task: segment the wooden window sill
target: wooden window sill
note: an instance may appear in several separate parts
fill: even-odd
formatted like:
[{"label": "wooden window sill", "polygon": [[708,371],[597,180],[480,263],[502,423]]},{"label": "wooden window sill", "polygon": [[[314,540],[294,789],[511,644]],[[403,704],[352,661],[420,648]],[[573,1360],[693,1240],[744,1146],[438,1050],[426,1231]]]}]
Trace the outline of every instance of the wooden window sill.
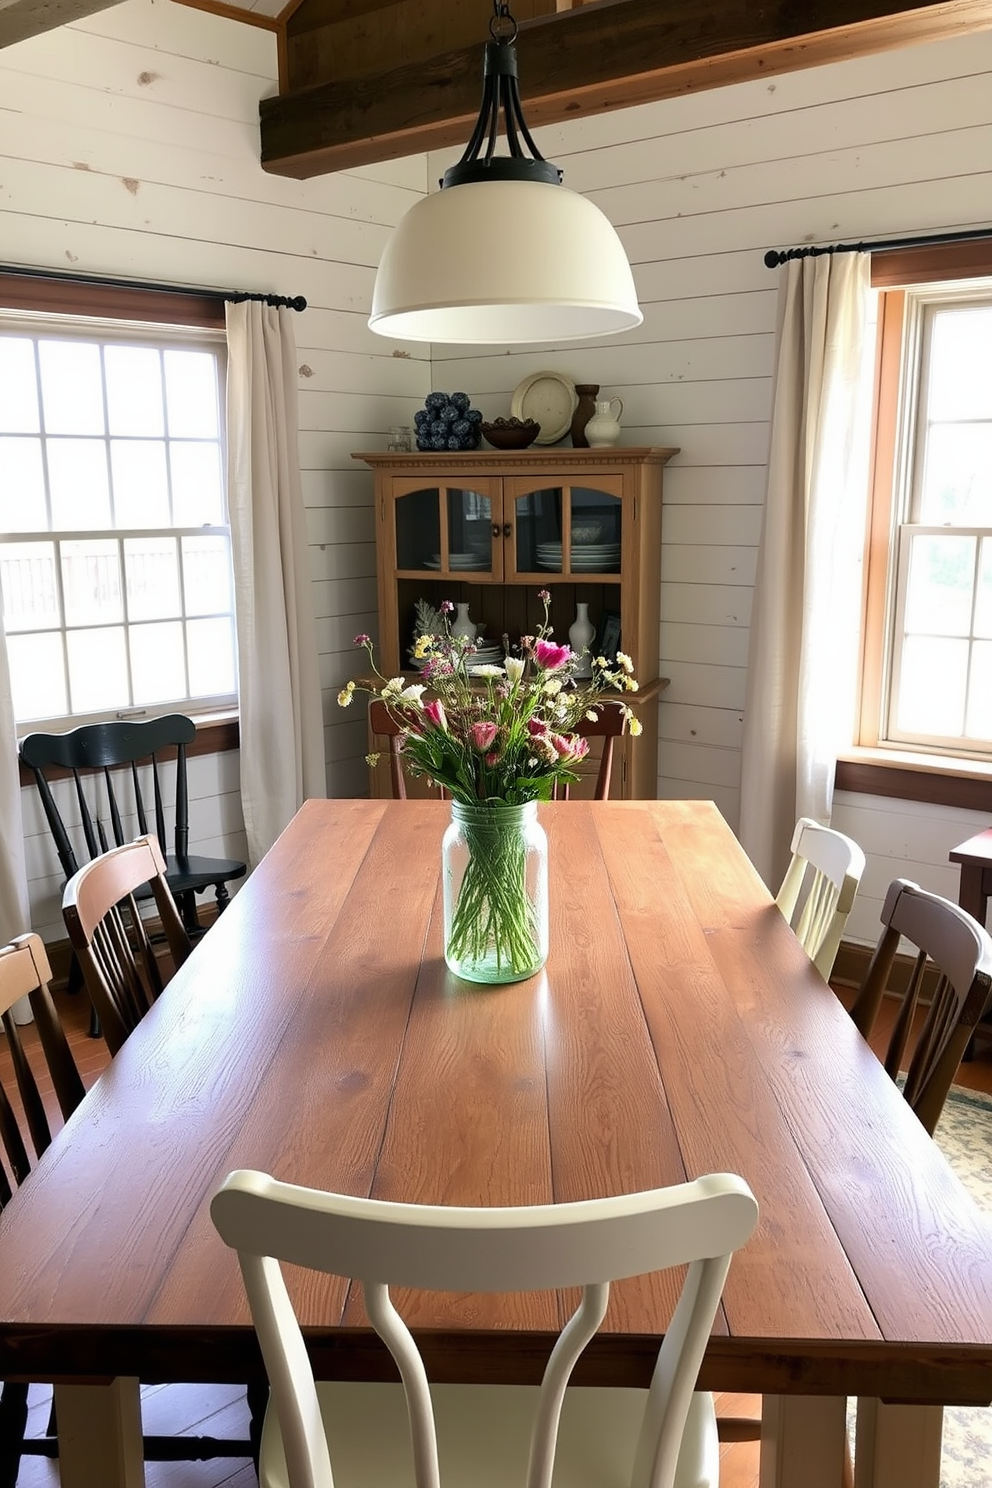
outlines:
[{"label": "wooden window sill", "polygon": [[992,763],[955,757],[902,751],[863,748],[850,750],[838,759],[835,782],[836,790],[915,801],[992,813]]}]

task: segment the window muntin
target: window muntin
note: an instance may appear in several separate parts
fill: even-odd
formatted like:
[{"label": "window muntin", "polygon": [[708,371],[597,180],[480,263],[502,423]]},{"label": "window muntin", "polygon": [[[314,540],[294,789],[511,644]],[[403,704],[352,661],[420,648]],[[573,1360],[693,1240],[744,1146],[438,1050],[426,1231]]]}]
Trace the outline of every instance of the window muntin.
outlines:
[{"label": "window muntin", "polygon": [[198,713],[235,706],[237,683],[230,540],[224,484],[222,400],[224,339],[222,333],[20,316],[0,317],[0,578],[15,715],[21,724],[192,708]]},{"label": "window muntin", "polygon": [[878,742],[961,754],[992,755],[992,721],[988,704],[992,675],[992,282],[978,285],[906,291],[901,383],[896,438],[885,653]]}]

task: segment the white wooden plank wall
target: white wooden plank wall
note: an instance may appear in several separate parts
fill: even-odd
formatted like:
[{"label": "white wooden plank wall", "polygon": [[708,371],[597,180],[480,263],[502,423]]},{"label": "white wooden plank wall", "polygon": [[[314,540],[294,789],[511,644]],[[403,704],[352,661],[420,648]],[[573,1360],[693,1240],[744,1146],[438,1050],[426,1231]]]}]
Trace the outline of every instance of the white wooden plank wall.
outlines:
[{"label": "white wooden plank wall", "polygon": [[[547,366],[624,399],[623,443],[681,447],[665,474],[660,669],[672,681],[661,702],[660,797],[713,797],[733,826],[738,822],[740,749],[750,611],[765,482],[777,277],[762,261],[767,248],[945,230],[992,223],[992,32],[709,92],[538,131],[541,152],[565,170],[565,184],[593,199],[615,223],[631,259],[645,320],[635,332],[598,342],[473,357],[456,348],[434,348],[434,385],[467,390],[490,418],[508,413],[511,391],[525,375]],[[910,867],[929,888],[956,893],[956,875],[946,868],[946,849],[967,834],[972,815],[853,797],[839,809],[838,824],[865,840],[870,863],[865,910],[851,930],[873,941],[885,883]],[[456,152],[431,156],[432,183]],[[526,114],[526,39],[520,45],[521,86]]]},{"label": "white wooden plank wall", "polygon": [[[266,174],[259,165],[258,101],[276,91],[276,40],[270,32],[176,4],[129,0],[96,15],[0,52],[0,261],[200,286],[306,295],[310,308],[293,322],[299,351],[301,447],[324,702],[328,785],[332,794],[363,793],[367,782],[365,726],[336,707],[336,692],[355,667],[354,634],[375,629],[375,569],[370,476],[349,458],[353,450],[383,448],[388,427],[408,421],[430,387],[428,353],[373,336],[366,323],[376,262],[391,228],[427,187],[423,157],[301,183]],[[235,756],[190,760],[194,845],[204,852],[243,858],[245,849]],[[62,934],[57,898],[61,875],[32,790],[22,791],[35,927],[51,937]]]}]

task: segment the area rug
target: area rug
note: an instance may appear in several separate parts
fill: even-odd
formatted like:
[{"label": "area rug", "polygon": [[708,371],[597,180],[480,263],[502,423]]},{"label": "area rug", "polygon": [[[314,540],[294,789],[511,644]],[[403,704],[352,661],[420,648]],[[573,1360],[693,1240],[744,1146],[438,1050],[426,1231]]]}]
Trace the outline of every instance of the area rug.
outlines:
[{"label": "area rug", "polygon": [[[992,1216],[992,1096],[954,1086],[950,1092],[934,1136],[949,1163],[981,1209]],[[992,1407],[984,1408],[947,1408],[944,1414],[940,1488],[989,1488],[992,1483]],[[853,1437],[855,1402],[849,1403],[849,1424]]]},{"label": "area rug", "polygon": [[[934,1135],[949,1163],[981,1209],[992,1216],[992,1097],[955,1086],[950,1093]],[[992,1407],[986,1408],[950,1408],[945,1411],[942,1454],[941,1488],[988,1488],[992,1480]]]}]

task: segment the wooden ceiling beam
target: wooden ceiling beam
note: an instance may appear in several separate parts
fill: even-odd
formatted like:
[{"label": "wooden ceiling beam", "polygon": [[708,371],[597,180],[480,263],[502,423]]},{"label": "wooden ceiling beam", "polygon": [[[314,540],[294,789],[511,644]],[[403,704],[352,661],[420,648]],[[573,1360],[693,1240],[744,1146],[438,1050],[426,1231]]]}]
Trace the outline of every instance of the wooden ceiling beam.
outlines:
[{"label": "wooden ceiling beam", "polygon": [[118,0],[0,0],[0,49],[111,7]]},{"label": "wooden ceiling beam", "polygon": [[[843,60],[992,27],[992,0],[946,0],[938,5],[888,0],[773,0],[759,7],[745,0],[602,0],[520,24],[519,50],[524,113],[531,127],[628,107],[685,93]],[[481,36],[478,43],[414,62],[407,60],[366,76],[320,83],[261,101],[261,165],[268,171],[300,179],[465,142],[477,113],[481,95]],[[309,0],[293,16],[305,29]]]}]

